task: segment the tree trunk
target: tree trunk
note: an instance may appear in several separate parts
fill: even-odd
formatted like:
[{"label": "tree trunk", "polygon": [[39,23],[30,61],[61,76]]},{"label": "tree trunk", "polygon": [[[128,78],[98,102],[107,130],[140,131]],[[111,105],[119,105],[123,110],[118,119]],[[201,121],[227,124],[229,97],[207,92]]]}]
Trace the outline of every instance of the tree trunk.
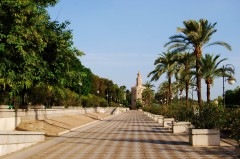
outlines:
[{"label": "tree trunk", "polygon": [[201,77],[200,72],[199,74],[201,68],[200,63],[200,59],[202,55],[202,54],[201,50],[199,46],[198,45],[195,49],[194,54],[195,52],[196,58],[196,69],[197,85],[197,89],[198,103],[199,107],[202,107],[202,103],[201,88]]},{"label": "tree trunk", "polygon": [[21,92],[21,103],[20,108],[23,109],[28,109],[27,106],[25,98],[26,94],[26,89],[27,91],[26,86],[24,82],[24,86],[22,91]]},{"label": "tree trunk", "polygon": [[[198,102],[200,108],[202,106],[202,102],[201,89],[201,76],[198,71],[197,73],[197,88]],[[196,69],[197,71],[201,68],[200,67],[199,64],[200,66],[199,61],[197,58],[196,63],[197,63],[196,66],[197,64]]]},{"label": "tree trunk", "polygon": [[189,88],[189,83],[186,79],[185,85],[186,95],[186,106],[188,106],[188,96],[189,92],[188,94]]},{"label": "tree trunk", "polygon": [[207,83],[207,102],[210,103],[210,88],[211,84],[209,83]]},{"label": "tree trunk", "polygon": [[169,85],[168,86],[168,93],[169,91],[168,98],[169,103],[171,106],[171,99],[172,95],[171,88],[171,77],[169,77],[168,80]]}]

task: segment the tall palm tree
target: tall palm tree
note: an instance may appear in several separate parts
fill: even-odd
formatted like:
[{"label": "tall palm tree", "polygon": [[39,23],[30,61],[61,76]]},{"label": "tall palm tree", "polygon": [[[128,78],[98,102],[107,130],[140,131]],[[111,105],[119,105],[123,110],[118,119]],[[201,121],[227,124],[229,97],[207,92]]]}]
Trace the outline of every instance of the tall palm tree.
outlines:
[{"label": "tall palm tree", "polygon": [[218,68],[219,64],[223,61],[227,59],[225,58],[218,61],[220,55],[216,55],[215,58],[213,54],[212,55],[208,54],[205,54],[205,57],[202,57],[200,63],[201,68],[200,71],[201,75],[205,81],[205,82],[207,86],[207,102],[210,102],[210,87],[213,83],[215,78],[220,77],[222,77],[222,67]]},{"label": "tall palm tree", "polygon": [[165,47],[168,46],[168,50],[172,50],[174,52],[179,52],[187,50],[192,50],[196,57],[196,70],[197,76],[196,74],[198,92],[197,90],[198,100],[199,107],[200,106],[202,106],[201,85],[201,76],[199,72],[200,68],[200,60],[202,56],[202,49],[205,47],[213,45],[219,45],[231,50],[231,46],[230,45],[226,43],[221,41],[217,41],[212,43],[209,43],[210,40],[213,34],[217,31],[215,27],[217,23],[212,24],[208,22],[208,21],[204,19],[200,19],[199,21],[194,20],[190,20],[186,21],[183,22],[184,26],[183,28],[178,28],[177,31],[181,33],[180,34],[171,36],[169,42],[165,44]]},{"label": "tall palm tree", "polygon": [[160,77],[162,75],[165,73],[167,74],[168,82],[169,83],[168,88],[168,98],[167,98],[170,104],[171,104],[171,98],[172,94],[171,89],[171,79],[174,74],[174,73],[176,70],[175,68],[177,65],[175,53],[167,52],[163,52],[161,55],[160,53],[160,57],[155,60],[154,65],[156,65],[155,69],[148,74],[148,77],[152,75],[151,81],[157,81]]},{"label": "tall palm tree", "polygon": [[186,95],[185,97],[186,101],[186,105],[188,105],[188,101],[190,82],[193,76],[191,69],[194,68],[194,63],[195,57],[190,53],[185,52],[177,54],[178,58],[178,63],[179,67],[178,69],[178,73],[176,77],[177,81],[179,81],[179,83],[184,82]]},{"label": "tall palm tree", "polygon": [[146,88],[144,89],[142,94],[143,98],[143,99],[147,105],[150,105],[152,100],[154,97],[154,90],[153,89],[154,85],[152,84],[150,83],[152,82],[147,81],[143,86]]}]

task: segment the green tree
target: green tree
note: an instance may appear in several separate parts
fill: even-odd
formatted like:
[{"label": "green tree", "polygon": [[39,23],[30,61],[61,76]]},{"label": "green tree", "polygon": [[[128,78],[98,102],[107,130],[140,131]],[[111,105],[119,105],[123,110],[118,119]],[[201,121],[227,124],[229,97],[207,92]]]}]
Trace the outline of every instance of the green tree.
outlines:
[{"label": "green tree", "polygon": [[231,107],[235,106],[233,107],[239,107],[240,109],[240,103],[239,96],[240,92],[240,88],[239,86],[234,89],[232,90],[227,90],[225,94],[225,97],[226,107]]},{"label": "green tree", "polygon": [[[178,58],[177,63],[178,61],[178,66],[179,66],[176,79],[177,80],[179,84],[184,83],[185,87],[186,97],[185,96],[186,101],[186,105],[188,105],[188,103],[190,83],[193,76],[193,74],[191,70],[194,66],[194,62],[195,58],[193,55],[194,54],[184,52],[182,53],[177,54]],[[179,89],[182,90],[184,89]]]},{"label": "green tree", "polygon": [[227,59],[225,58],[218,61],[220,55],[216,55],[214,58],[214,55],[206,54],[205,53],[205,57],[202,57],[200,63],[200,68],[201,66],[200,73],[201,75],[205,81],[205,82],[207,86],[207,101],[209,104],[210,100],[210,86],[214,83],[214,79],[222,76],[222,68],[218,68],[220,63]]},{"label": "green tree", "polygon": [[[56,4],[58,0],[33,1],[35,0],[16,1],[2,0],[0,3],[0,60],[1,63],[0,68],[0,83],[2,90],[10,94],[10,98],[16,98],[20,95],[22,100],[21,105],[25,105],[31,94],[31,99],[39,99],[35,93],[36,97],[33,96],[34,89],[40,89],[47,90],[54,94],[53,90],[62,90],[57,92],[61,92],[61,97],[68,95],[75,95],[68,92],[75,91],[76,93],[76,86],[85,74],[81,63],[78,58],[80,56],[84,53],[73,47],[72,36],[72,32],[65,29],[70,22],[65,22],[60,24],[57,22],[50,22],[48,13],[45,8]],[[56,86],[58,88],[51,89]],[[33,101],[38,103],[41,101]]]},{"label": "green tree", "polygon": [[34,85],[36,83],[40,82],[45,73],[46,62],[41,59],[41,53],[46,46],[47,42],[44,38],[45,27],[48,22],[49,17],[44,7],[47,7],[56,3],[57,2],[53,0],[37,2],[32,0],[20,1],[16,1],[2,0],[0,4],[0,20],[1,18],[0,27],[0,59],[1,63],[0,70],[0,74],[1,84],[10,88],[9,91],[11,97],[18,95],[22,95],[22,104],[26,104],[26,101],[25,101],[27,89]]},{"label": "green tree", "polygon": [[150,105],[152,101],[154,98],[154,90],[153,89],[154,85],[152,84],[150,84],[152,83],[148,81],[143,85],[145,88],[143,91],[142,95],[143,101],[144,101],[146,105]]},{"label": "green tree", "polygon": [[183,22],[184,26],[183,28],[179,28],[176,30],[182,34],[171,36],[169,42],[165,44],[165,47],[168,46],[168,50],[172,50],[174,52],[179,52],[187,50],[192,50],[194,53],[196,57],[196,71],[197,75],[196,76],[198,92],[197,90],[198,99],[198,102],[199,106],[202,106],[201,85],[201,76],[199,72],[200,70],[200,62],[202,55],[202,49],[208,46],[217,45],[223,46],[229,50],[231,50],[231,49],[230,45],[226,43],[221,41],[217,41],[212,43],[209,43],[212,36],[217,31],[215,27],[217,23],[212,24],[207,21],[209,20],[201,19],[198,21],[194,20],[190,20],[186,21]]},{"label": "green tree", "polygon": [[148,77],[152,75],[151,81],[156,81],[165,73],[167,74],[168,82],[168,92],[167,99],[171,105],[171,99],[172,95],[171,88],[172,79],[171,79],[174,74],[174,73],[176,70],[177,63],[175,57],[176,59],[176,55],[174,53],[168,52],[167,53],[163,53],[159,55],[161,56],[155,60],[154,65],[156,65],[155,69],[148,74]]},{"label": "green tree", "polygon": [[159,99],[161,104],[162,104],[166,101],[164,100],[167,99],[169,92],[169,85],[168,81],[165,81],[161,83],[158,88],[157,93],[156,93]]}]

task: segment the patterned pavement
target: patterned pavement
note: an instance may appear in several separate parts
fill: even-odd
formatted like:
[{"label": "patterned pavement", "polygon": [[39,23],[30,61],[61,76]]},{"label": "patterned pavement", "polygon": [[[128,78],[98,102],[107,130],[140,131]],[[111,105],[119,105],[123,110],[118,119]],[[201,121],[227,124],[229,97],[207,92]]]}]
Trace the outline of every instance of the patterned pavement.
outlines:
[{"label": "patterned pavement", "polygon": [[128,111],[128,112],[121,114],[110,119],[103,120],[59,137],[49,139],[45,142],[12,154],[4,157],[7,159],[15,158],[40,159],[117,159],[190,159],[188,158],[197,159],[236,158],[234,154],[234,147],[224,143],[225,146],[215,147],[194,147],[189,144],[187,134],[173,134],[168,129],[161,127],[155,122],[141,112],[137,111]]}]

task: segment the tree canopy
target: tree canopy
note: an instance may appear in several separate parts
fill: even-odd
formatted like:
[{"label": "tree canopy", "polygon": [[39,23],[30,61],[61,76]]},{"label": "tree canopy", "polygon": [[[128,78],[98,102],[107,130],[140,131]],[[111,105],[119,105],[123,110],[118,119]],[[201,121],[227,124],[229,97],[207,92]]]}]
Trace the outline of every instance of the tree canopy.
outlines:
[{"label": "tree canopy", "polygon": [[[15,1],[9,0],[0,0],[0,56],[0,85],[2,100],[1,98],[0,103],[20,105],[27,105],[27,103],[52,105],[71,104],[79,105],[80,99],[80,95],[86,95],[99,88],[92,88],[97,85],[94,83],[94,76],[90,69],[83,66],[79,58],[84,54],[83,52],[74,47],[72,30],[68,30],[67,27],[70,23],[67,21],[60,23],[57,21],[51,21],[46,8],[50,6],[54,6],[59,0],[19,0]],[[108,81],[109,85],[109,93],[114,92],[113,97],[116,100],[120,95],[116,94],[118,86]],[[68,100],[74,101],[69,103]]]}]

